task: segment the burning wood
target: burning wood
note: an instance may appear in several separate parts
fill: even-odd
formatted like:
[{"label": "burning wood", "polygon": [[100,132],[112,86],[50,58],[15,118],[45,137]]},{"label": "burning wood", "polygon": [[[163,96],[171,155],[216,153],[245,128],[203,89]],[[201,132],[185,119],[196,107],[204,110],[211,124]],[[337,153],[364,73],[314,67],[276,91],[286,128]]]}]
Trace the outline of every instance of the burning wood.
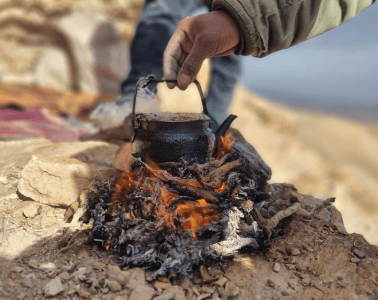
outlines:
[{"label": "burning wood", "polygon": [[[233,141],[229,135],[220,142],[216,159],[211,159],[206,163],[200,164],[182,157],[178,162],[173,162],[157,164],[150,160],[143,161],[137,160],[133,163],[129,172],[115,170],[113,178],[106,180],[98,180],[92,184],[92,190],[88,196],[87,210],[93,220],[92,239],[106,249],[120,253],[119,261],[121,265],[138,266],[154,271],[155,276],[170,273],[185,274],[201,263],[209,264],[219,261],[223,255],[232,256],[242,249],[257,250],[265,247],[267,236],[263,229],[270,220],[253,218],[253,202],[258,192],[253,178],[243,171],[244,158],[230,151]],[[264,227],[260,228],[252,225],[253,221],[260,222]],[[244,230],[238,230],[241,223]],[[274,221],[275,226],[279,222]]]}]

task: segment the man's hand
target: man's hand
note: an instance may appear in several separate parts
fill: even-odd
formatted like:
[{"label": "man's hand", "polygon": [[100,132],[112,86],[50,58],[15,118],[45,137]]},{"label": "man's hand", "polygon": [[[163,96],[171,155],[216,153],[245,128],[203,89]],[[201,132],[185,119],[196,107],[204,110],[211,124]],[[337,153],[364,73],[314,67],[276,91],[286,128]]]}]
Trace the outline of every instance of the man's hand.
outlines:
[{"label": "man's hand", "polygon": [[[232,18],[227,12],[221,11],[215,11],[205,14],[186,18],[180,22],[174,34],[168,44],[164,54],[163,70],[165,79],[171,79],[178,80],[178,86],[181,90],[185,90],[195,79],[205,59],[210,57],[219,56],[226,56],[234,53],[239,43],[240,37],[238,28]],[[168,83],[169,88],[174,88],[176,84]]]}]

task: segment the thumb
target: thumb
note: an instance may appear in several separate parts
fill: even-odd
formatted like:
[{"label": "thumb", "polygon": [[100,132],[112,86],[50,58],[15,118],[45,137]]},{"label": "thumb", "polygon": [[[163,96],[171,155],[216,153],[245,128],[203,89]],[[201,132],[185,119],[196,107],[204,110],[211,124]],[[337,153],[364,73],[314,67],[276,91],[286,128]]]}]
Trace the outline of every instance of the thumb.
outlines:
[{"label": "thumb", "polygon": [[202,43],[200,38],[197,38],[195,41],[193,46],[189,54],[183,63],[178,76],[178,86],[181,90],[185,90],[196,78],[198,74],[205,59],[209,56],[207,52],[206,47],[204,47],[204,43]]}]

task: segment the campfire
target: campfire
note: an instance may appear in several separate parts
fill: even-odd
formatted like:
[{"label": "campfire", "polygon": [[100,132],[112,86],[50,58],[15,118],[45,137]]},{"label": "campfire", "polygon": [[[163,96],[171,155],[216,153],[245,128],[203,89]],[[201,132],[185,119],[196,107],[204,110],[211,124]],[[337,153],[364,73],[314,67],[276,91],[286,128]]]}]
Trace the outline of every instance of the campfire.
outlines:
[{"label": "campfire", "polygon": [[88,195],[84,219],[93,221],[91,239],[107,250],[119,253],[119,265],[124,266],[137,266],[152,271],[154,275],[186,274],[201,264],[208,265],[215,264],[227,258],[231,258],[243,251],[250,253],[266,248],[278,222],[299,209],[300,205],[281,211],[271,218],[264,206],[263,198],[266,181],[270,176],[270,169],[262,160],[253,147],[239,135],[236,140],[227,132],[235,116],[231,114],[215,132],[210,128],[210,118],[207,111],[206,101],[199,83],[195,81],[202,100],[203,114],[173,114],[169,113],[155,114],[135,114],[137,94],[143,82],[142,89],[152,82],[162,82],[150,76],[141,79],[136,86],[133,106],[132,123],[134,127],[133,150],[134,161],[128,171],[114,170],[104,178],[95,180]]},{"label": "campfire", "polygon": [[148,159],[144,162],[136,158],[129,172],[115,170],[112,176],[106,180],[97,180],[93,183],[92,190],[88,195],[87,216],[93,220],[92,239],[107,250],[119,253],[119,263],[123,266],[138,266],[153,271],[155,276],[169,273],[186,274],[199,264],[212,264],[233,256],[240,251],[254,251],[267,247],[267,237],[252,216],[254,201],[257,194],[255,181],[243,171],[244,159],[230,149],[234,139],[228,133],[219,143],[216,157],[203,164],[197,163],[195,159],[187,159],[183,157],[177,162],[156,163]]}]

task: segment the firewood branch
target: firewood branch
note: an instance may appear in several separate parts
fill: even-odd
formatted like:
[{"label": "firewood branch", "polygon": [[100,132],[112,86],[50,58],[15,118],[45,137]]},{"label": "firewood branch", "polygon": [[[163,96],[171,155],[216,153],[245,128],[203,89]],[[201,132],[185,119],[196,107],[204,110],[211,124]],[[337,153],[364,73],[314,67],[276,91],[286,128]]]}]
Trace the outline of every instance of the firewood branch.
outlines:
[{"label": "firewood branch", "polygon": [[301,209],[301,207],[300,203],[296,203],[291,206],[285,209],[280,211],[274,215],[274,216],[269,219],[265,219],[262,215],[259,207],[254,204],[253,207],[252,215],[258,224],[264,231],[268,236],[269,239],[274,229],[282,219],[288,217],[297,212]]},{"label": "firewood branch", "polygon": [[199,188],[188,186],[183,186],[177,189],[183,194],[187,194],[187,195],[192,197],[204,199],[208,201],[209,202],[216,203],[218,202],[218,198],[215,192],[210,191]]},{"label": "firewood branch", "polygon": [[224,176],[225,176],[231,171],[234,169],[242,167],[244,165],[244,161],[243,158],[239,158],[239,159],[226,164],[220,167],[209,172],[208,174],[204,175],[200,175],[200,179],[203,184],[207,187],[214,188],[212,189],[217,189],[221,187],[223,180]]}]

